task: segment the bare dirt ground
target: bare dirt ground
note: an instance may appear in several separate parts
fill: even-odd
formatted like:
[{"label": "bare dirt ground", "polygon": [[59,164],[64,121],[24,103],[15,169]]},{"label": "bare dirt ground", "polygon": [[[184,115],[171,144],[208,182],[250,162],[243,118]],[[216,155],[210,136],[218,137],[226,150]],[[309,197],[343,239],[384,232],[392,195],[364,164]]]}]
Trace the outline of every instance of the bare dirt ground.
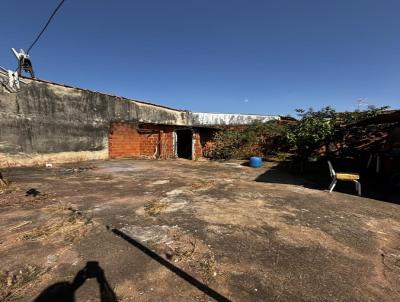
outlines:
[{"label": "bare dirt ground", "polygon": [[[254,181],[274,165],[267,163],[262,169],[254,169],[234,163],[180,161],[121,160],[117,161],[101,161],[54,166],[50,168],[15,168],[2,172],[11,183],[6,187],[0,188],[0,301],[32,301],[42,293],[56,295],[49,301],[60,301],[58,293],[75,295],[77,301],[99,301],[101,295],[110,301],[318,301],[400,301],[400,205],[335,192],[330,194],[325,191],[304,188],[298,178],[293,186],[290,181],[270,183]],[[125,239],[115,234],[112,229],[127,235]],[[53,284],[52,290],[43,291]]]}]

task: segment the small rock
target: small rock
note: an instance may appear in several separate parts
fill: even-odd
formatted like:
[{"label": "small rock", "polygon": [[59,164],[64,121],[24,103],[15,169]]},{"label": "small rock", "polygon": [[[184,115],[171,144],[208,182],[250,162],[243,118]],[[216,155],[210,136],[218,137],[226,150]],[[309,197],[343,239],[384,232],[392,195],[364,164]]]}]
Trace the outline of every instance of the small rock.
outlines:
[{"label": "small rock", "polygon": [[58,258],[56,255],[48,255],[47,258],[47,264],[50,265],[56,262]]},{"label": "small rock", "polygon": [[13,277],[12,276],[8,276],[7,279],[7,285],[8,287],[12,285],[13,283]]},{"label": "small rock", "polygon": [[179,195],[183,193],[183,190],[175,189],[166,193],[167,196],[175,196]]},{"label": "small rock", "polygon": [[154,185],[159,185],[166,184],[170,182],[170,180],[165,179],[163,180],[158,180],[152,183]]}]

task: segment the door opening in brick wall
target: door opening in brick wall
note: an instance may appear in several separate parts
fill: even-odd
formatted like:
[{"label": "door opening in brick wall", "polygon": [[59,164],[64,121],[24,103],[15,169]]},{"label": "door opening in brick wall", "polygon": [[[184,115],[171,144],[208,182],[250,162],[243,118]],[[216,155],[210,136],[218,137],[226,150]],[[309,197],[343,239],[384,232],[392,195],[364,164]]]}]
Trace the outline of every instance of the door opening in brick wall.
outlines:
[{"label": "door opening in brick wall", "polygon": [[183,129],[181,130],[176,130],[176,156],[179,158],[192,159],[193,149],[193,134],[192,130],[187,129]]}]

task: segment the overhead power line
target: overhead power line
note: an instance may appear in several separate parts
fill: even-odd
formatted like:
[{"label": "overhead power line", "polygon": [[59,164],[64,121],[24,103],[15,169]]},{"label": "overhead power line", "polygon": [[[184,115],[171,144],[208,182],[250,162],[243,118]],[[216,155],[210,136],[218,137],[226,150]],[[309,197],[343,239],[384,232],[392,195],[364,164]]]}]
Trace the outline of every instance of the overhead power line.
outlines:
[{"label": "overhead power line", "polygon": [[29,53],[32,48],[37,42],[46,29],[57,12],[61,7],[65,1],[66,0],[62,0],[55,9],[49,18],[47,22],[43,28],[37,36],[36,38],[33,42],[28,49],[26,53],[29,54]]}]

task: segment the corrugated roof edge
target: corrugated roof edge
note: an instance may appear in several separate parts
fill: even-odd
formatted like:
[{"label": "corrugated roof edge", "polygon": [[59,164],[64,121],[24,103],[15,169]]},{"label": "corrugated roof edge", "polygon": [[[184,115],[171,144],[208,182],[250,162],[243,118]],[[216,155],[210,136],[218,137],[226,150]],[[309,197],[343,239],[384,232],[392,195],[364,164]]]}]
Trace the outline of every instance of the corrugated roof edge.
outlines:
[{"label": "corrugated roof edge", "polygon": [[272,115],[274,114],[269,115],[261,114],[243,113],[235,113],[217,112],[192,112],[190,113],[199,114],[214,114],[223,115],[221,114],[230,115],[235,115],[252,116],[270,117],[282,117],[279,115]]},{"label": "corrugated roof edge", "polygon": [[188,112],[188,110],[185,110],[173,108],[167,106],[156,104],[149,102],[141,100],[134,99],[130,99],[125,97],[115,95],[108,93],[100,92],[88,89],[73,86],[54,82],[46,80],[34,78],[35,79],[32,78],[21,76],[21,78],[29,80],[34,81],[40,82],[48,84],[55,85],[78,90],[91,92],[93,93],[97,93],[105,95],[122,99],[128,101],[130,101],[144,104],[154,106],[171,110],[176,111],[184,112]]}]

